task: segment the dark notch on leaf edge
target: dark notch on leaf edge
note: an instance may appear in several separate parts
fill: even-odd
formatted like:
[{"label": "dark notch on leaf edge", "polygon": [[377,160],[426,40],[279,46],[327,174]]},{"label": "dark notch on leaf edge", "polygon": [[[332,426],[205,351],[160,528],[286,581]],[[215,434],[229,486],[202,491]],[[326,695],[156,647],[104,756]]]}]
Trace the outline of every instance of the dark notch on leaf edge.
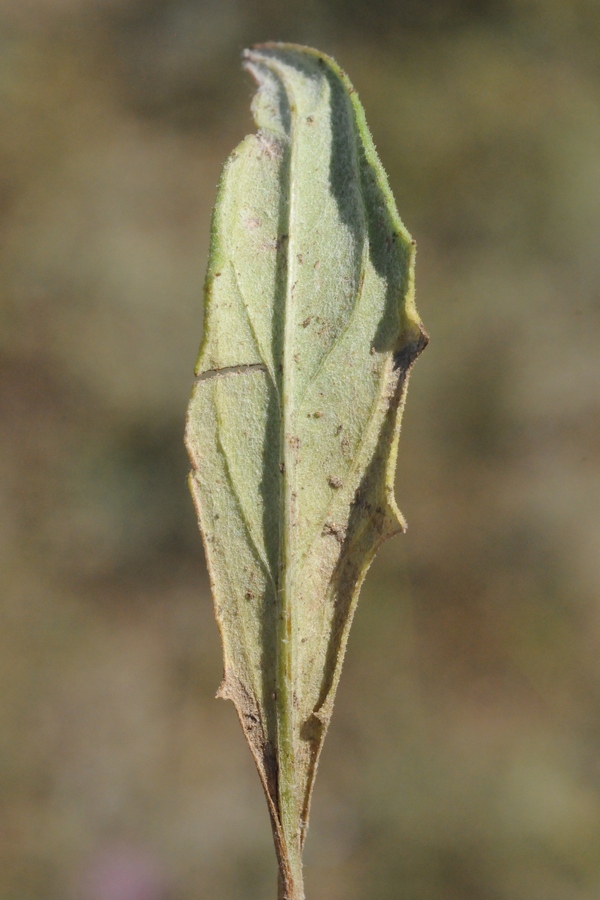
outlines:
[{"label": "dark notch on leaf edge", "polygon": [[400,369],[404,373],[408,372],[420,354],[425,348],[429,341],[429,336],[421,327],[419,337],[405,345],[399,350],[394,352],[393,357],[394,361],[393,366],[394,371]]}]

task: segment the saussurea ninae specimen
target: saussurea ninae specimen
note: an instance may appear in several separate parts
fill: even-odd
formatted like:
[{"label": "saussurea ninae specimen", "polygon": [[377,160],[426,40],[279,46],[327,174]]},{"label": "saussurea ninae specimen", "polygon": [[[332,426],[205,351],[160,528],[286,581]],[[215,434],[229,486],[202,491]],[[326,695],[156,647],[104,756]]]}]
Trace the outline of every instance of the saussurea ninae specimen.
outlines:
[{"label": "saussurea ninae specimen", "polygon": [[193,468],[190,481],[203,538],[224,654],[224,679],[218,695],[233,700],[266,793],[278,861],[280,900],[303,900],[302,853],[317,762],[331,713],[351,621],[364,575],[382,541],[406,528],[393,496],[399,425],[410,368],[427,341],[414,305],[414,243],[401,221],[367,127],[362,106],[348,78],[332,59],[312,49],[288,44],[265,44],[244,52],[244,64],[259,84],[252,106],[258,133],[247,136],[225,162],[214,210],[205,294],[205,326],[188,417],[186,441]]}]

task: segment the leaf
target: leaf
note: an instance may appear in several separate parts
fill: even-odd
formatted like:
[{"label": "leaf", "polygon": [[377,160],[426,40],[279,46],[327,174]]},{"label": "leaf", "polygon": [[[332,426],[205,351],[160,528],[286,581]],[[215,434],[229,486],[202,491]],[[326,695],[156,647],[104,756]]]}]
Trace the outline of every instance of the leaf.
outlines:
[{"label": "leaf", "polygon": [[259,84],[252,106],[258,132],[245,138],[224,165],[214,212],[206,286],[205,329],[187,424],[186,442],[193,467],[191,486],[201,527],[224,652],[224,679],[218,694],[233,701],[258,768],[268,802],[280,871],[279,898],[303,900],[301,854],[317,760],[329,721],[352,616],[364,576],[381,541],[406,528],[393,496],[398,428],[410,367],[428,340],[415,310],[413,280],[414,243],[400,220],[354,88],[333,60],[312,49],[286,44],[265,44],[245,52],[245,65]]}]

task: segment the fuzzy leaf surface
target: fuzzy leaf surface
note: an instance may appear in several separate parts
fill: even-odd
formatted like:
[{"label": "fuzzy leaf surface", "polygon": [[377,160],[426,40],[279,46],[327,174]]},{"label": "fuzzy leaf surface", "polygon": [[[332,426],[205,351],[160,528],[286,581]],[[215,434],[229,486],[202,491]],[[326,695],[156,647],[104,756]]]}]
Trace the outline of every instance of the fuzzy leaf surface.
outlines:
[{"label": "fuzzy leaf surface", "polygon": [[405,528],[393,496],[398,429],[409,369],[427,341],[414,306],[413,273],[414,245],[399,217],[355,91],[337,64],[319,52],[295,45],[271,44],[245,51],[245,64],[259,85],[252,106],[258,133],[247,136],[224,164],[214,213],[205,294],[205,328],[188,415],[186,442],[192,463],[191,486],[202,532],[224,652],[224,679],[219,693],[234,702],[266,792],[280,868],[280,898],[303,899],[301,857],[317,760],[331,713],[349,628],[362,581],[380,542]]}]

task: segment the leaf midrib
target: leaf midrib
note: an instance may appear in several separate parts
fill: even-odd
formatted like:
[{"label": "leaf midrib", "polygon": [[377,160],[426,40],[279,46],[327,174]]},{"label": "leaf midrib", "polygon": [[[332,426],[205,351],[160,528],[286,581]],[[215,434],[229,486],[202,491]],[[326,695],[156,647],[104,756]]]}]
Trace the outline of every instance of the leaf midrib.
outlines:
[{"label": "leaf midrib", "polygon": [[293,456],[296,449],[292,446],[293,424],[293,328],[295,321],[293,310],[294,285],[295,207],[294,197],[296,144],[297,107],[292,86],[281,71],[276,73],[286,93],[290,109],[290,127],[285,188],[287,195],[287,239],[284,244],[286,275],[282,310],[283,314],[282,369],[280,450],[282,460],[282,485],[279,516],[280,565],[277,616],[277,662],[276,677],[280,815],[293,867],[300,864],[299,848],[295,847],[298,813],[297,768],[296,763],[294,693],[296,658],[296,625],[293,606],[294,594],[294,569],[292,563],[294,553],[293,514],[295,463]]}]

